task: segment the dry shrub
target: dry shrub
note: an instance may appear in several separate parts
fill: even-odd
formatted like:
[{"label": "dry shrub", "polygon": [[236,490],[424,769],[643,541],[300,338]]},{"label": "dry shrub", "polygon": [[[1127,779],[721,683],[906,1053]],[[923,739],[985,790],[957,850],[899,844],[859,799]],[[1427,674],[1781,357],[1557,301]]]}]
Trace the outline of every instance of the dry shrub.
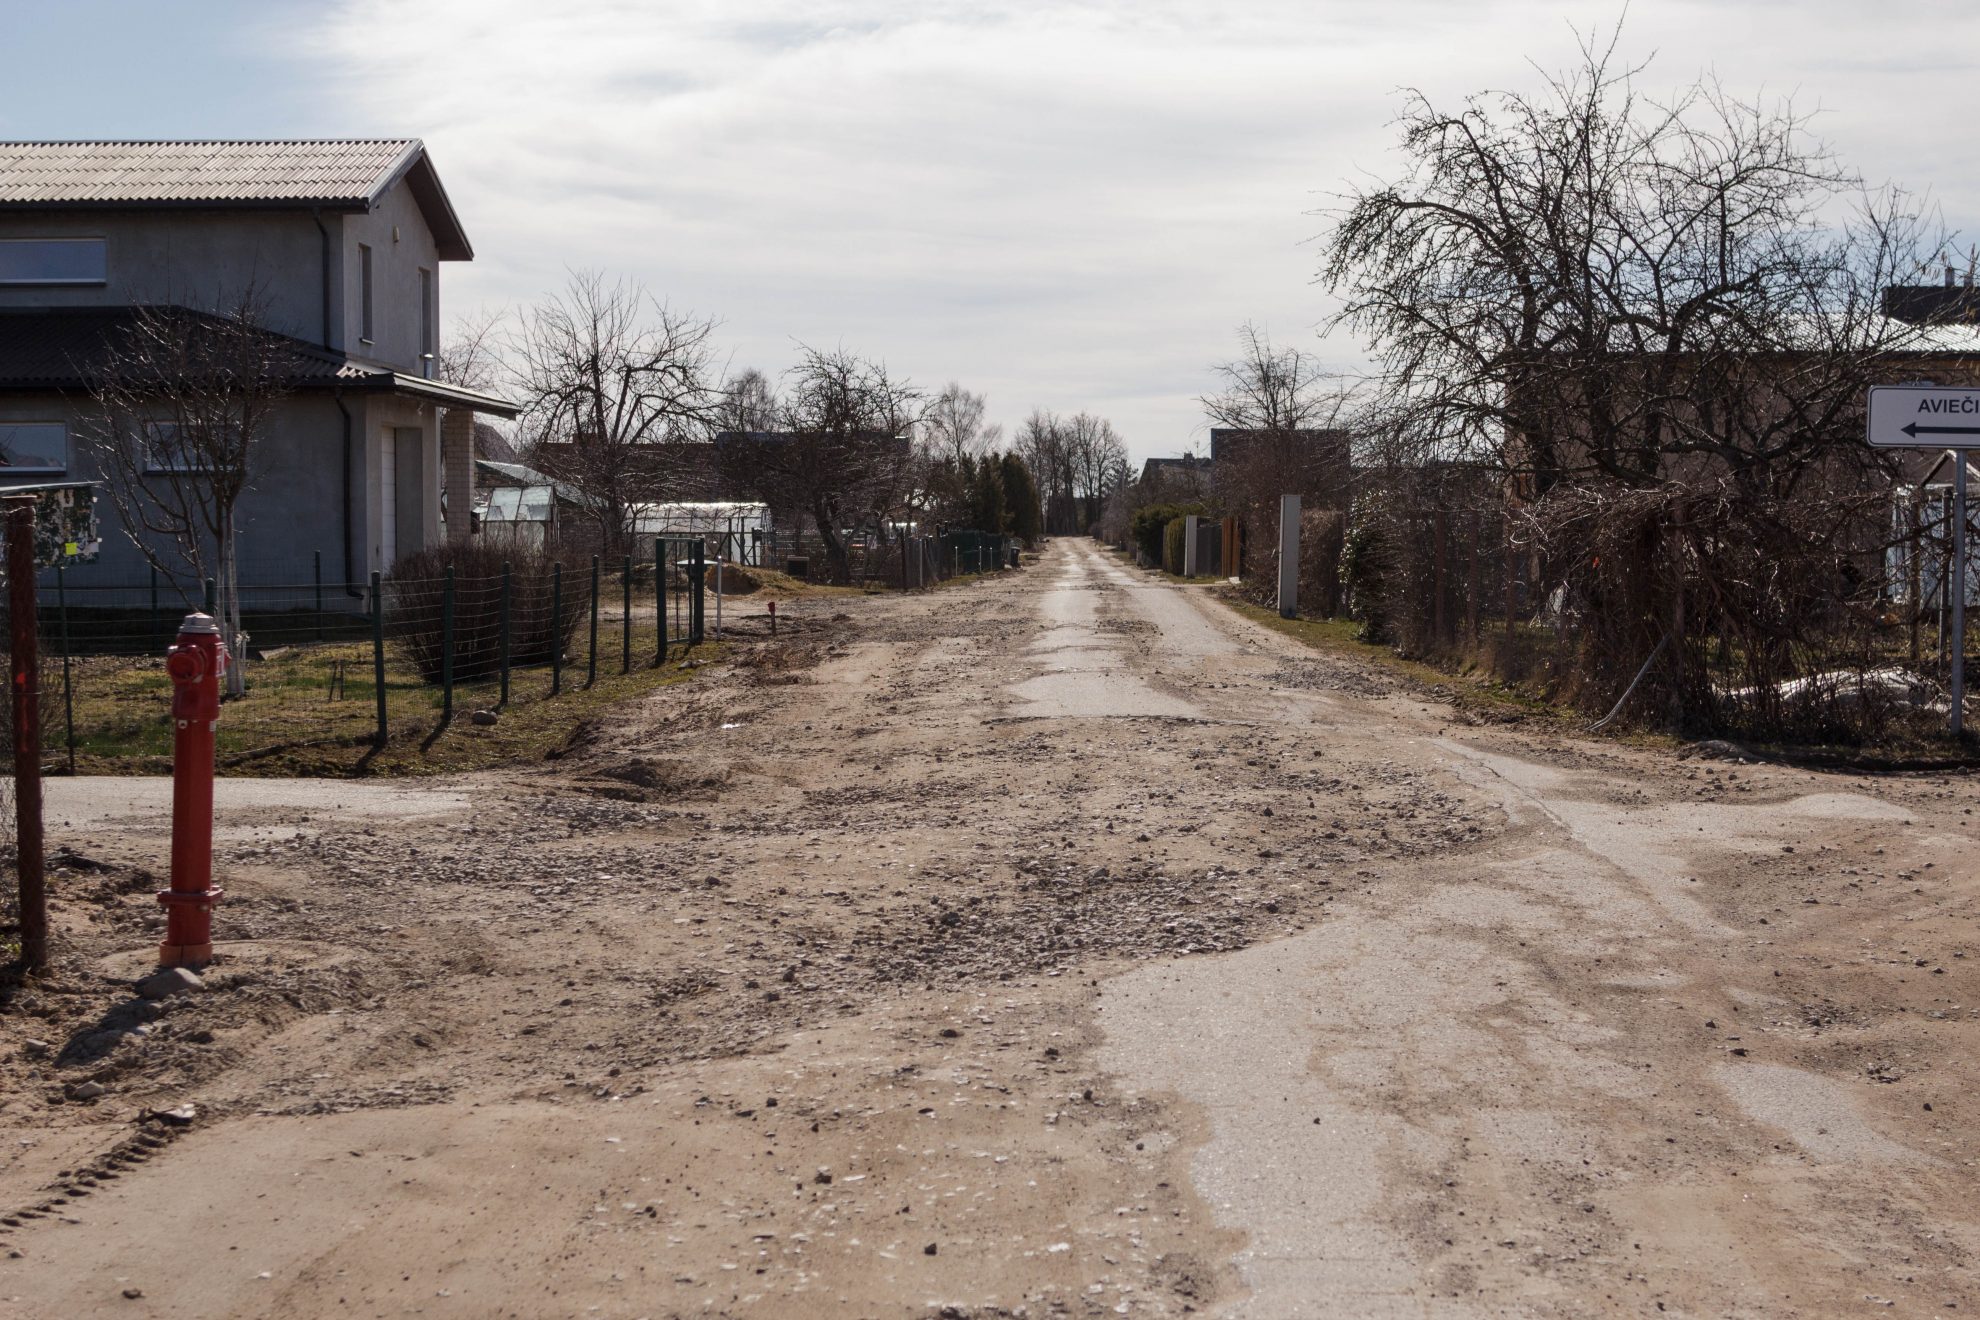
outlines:
[{"label": "dry shrub", "polygon": [[453,673],[456,681],[480,680],[498,672],[501,661],[503,576],[505,565],[509,572],[510,660],[516,666],[547,664],[559,649],[566,649],[588,608],[589,577],[569,570],[563,574],[561,612],[553,611],[553,564],[544,554],[524,547],[491,545],[477,539],[460,546],[442,546],[411,554],[398,562],[387,585],[386,628],[414,668],[430,683],[443,681],[445,575],[451,567],[454,579]]}]

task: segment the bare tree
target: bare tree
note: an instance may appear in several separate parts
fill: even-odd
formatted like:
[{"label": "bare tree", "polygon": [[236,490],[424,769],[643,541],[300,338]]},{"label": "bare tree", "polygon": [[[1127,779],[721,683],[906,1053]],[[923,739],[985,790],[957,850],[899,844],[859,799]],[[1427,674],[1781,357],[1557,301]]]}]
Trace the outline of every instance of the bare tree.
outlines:
[{"label": "bare tree", "polygon": [[494,389],[505,373],[501,355],[506,319],[502,310],[484,310],[455,318],[439,349],[435,365],[437,377],[442,381],[484,391]]},{"label": "bare tree", "polygon": [[[1225,434],[1212,436],[1214,492],[1227,510],[1255,530],[1274,527],[1281,495],[1300,494],[1308,511],[1330,508],[1344,513],[1350,497],[1351,471],[1348,434],[1339,425],[1348,397],[1323,371],[1316,356],[1294,347],[1278,347],[1255,325],[1240,327],[1240,356],[1213,369],[1222,389],[1199,398],[1211,423]],[[1246,543],[1249,557],[1271,556],[1275,544],[1270,536],[1256,535]]]},{"label": "bare tree", "polygon": [[632,279],[609,280],[597,272],[572,272],[565,290],[524,311],[508,347],[524,402],[523,429],[540,465],[575,486],[587,498],[608,554],[624,553],[632,534],[635,505],[665,492],[671,473],[678,477],[684,466],[667,448],[705,433],[717,416],[722,394],[715,388],[711,344],[715,322],[671,309]]},{"label": "bare tree", "polygon": [[228,692],[238,697],[244,690],[245,635],[242,631],[238,565],[238,507],[260,471],[262,452],[281,404],[293,391],[302,359],[297,342],[264,328],[260,293],[249,287],[216,314],[172,306],[141,306],[107,344],[93,387],[95,410],[82,435],[102,476],[104,491],[133,545],[189,604],[199,598],[205,581],[212,580],[216,609],[230,658]]},{"label": "bare tree", "polygon": [[728,380],[723,389],[723,397],[717,409],[718,424],[721,430],[743,432],[772,430],[777,424],[779,402],[774,386],[764,374],[754,368],[747,368]]},{"label": "bare tree", "polygon": [[[1708,78],[1664,102],[1645,96],[1613,48],[1584,42],[1579,65],[1550,79],[1541,95],[1483,94],[1448,112],[1412,92],[1399,122],[1407,171],[1395,182],[1350,193],[1324,240],[1323,278],[1346,298],[1338,320],[1373,341],[1384,408],[1366,429],[1416,464],[1480,464],[1518,496],[1543,597],[1558,591],[1592,631],[1581,652],[1597,694],[1627,678],[1663,636],[1675,641],[1659,678],[1674,705],[1696,710],[1713,700],[1694,641],[1718,631],[1723,652],[1746,657],[1757,684],[1773,683],[1858,590],[1878,519],[1855,496],[1883,498],[1891,460],[1861,444],[1864,391],[1928,338],[1926,331],[1882,316],[1881,293],[1937,246],[1932,226],[1901,193],[1872,191],[1836,161],[1792,104],[1745,103]],[[1812,597],[1787,580],[1830,583]]]},{"label": "bare tree", "polygon": [[1107,420],[1082,412],[1061,421],[1065,458],[1069,471],[1077,516],[1076,522],[1065,530],[1083,533],[1097,525],[1107,499],[1112,491],[1125,483],[1131,472],[1124,443]]},{"label": "bare tree", "polygon": [[851,578],[847,533],[866,526],[878,527],[908,491],[912,468],[910,435],[922,396],[909,383],[892,379],[884,365],[841,349],[826,351],[803,346],[799,363],[787,372],[775,431],[759,429],[727,435],[718,458],[727,476],[775,507],[801,510],[810,515],[822,543],[832,580],[843,582]]},{"label": "bare tree", "polygon": [[1014,449],[1024,461],[1037,486],[1047,532],[1056,534],[1071,531],[1078,518],[1074,505],[1074,467],[1071,459],[1065,425],[1059,417],[1048,410],[1034,409],[1020,427],[1014,439]]},{"label": "bare tree", "polygon": [[952,381],[929,402],[921,415],[919,433],[924,453],[938,461],[946,460],[960,468],[966,460],[974,461],[997,448],[1002,438],[1002,426],[985,423],[987,402],[984,396],[964,389],[958,382]]}]

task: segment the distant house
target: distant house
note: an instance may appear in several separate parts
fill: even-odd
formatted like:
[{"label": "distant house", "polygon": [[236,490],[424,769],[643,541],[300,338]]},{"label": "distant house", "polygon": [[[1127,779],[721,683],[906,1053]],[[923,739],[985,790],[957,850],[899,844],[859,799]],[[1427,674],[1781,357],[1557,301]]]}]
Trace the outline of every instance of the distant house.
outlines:
[{"label": "distant house", "polygon": [[[294,387],[260,456],[239,529],[243,585],[292,580],[314,554],[321,554],[325,577],[357,584],[411,552],[472,534],[476,414],[513,418],[517,408],[504,399],[433,379],[439,346],[441,263],[471,260],[471,244],[420,140],[0,142],[0,485],[97,476],[78,437],[93,415],[89,389],[108,352],[142,307],[172,306],[196,316],[218,314],[253,287],[263,301],[265,328],[293,340]],[[140,556],[99,501],[105,520],[102,559],[72,571],[77,584],[130,582],[144,572]]]},{"label": "distant house", "polygon": [[1178,457],[1152,457],[1145,460],[1140,479],[1144,483],[1160,483],[1193,489],[1207,478],[1210,467],[1210,459],[1187,452]]},{"label": "distant house", "polygon": [[1350,432],[1336,428],[1302,428],[1278,433],[1240,428],[1211,428],[1211,467],[1220,489],[1237,491],[1269,484],[1277,494],[1298,493],[1310,508],[1346,508],[1352,496],[1353,465]]}]

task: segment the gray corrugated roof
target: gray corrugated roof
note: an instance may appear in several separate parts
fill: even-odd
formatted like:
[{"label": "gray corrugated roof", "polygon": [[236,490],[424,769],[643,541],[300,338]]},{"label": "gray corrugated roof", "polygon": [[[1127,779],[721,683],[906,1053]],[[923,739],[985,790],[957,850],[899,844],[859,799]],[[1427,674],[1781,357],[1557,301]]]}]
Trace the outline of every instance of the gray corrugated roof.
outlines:
[{"label": "gray corrugated roof", "polygon": [[364,203],[421,148],[417,139],[366,140],[43,142],[0,142],[0,203],[313,201],[327,203]]},{"label": "gray corrugated roof", "polygon": [[320,207],[333,210],[364,210],[404,177],[431,228],[442,260],[471,260],[472,250],[420,139],[0,142],[0,209],[194,207]]}]

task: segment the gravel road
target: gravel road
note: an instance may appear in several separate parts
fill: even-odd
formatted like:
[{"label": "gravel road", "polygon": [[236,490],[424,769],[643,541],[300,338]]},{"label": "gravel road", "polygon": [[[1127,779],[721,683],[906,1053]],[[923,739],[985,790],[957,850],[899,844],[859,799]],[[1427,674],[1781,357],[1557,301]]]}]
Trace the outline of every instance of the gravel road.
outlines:
[{"label": "gravel road", "polygon": [[93,780],[50,788],[58,970],[0,1003],[0,1314],[30,1316],[1156,1317],[1958,1314],[1980,1304],[1980,983],[1973,781],[1961,777],[1836,775],[1696,758],[1516,726],[1478,726],[1383,674],[1313,652],[1083,543],[1063,541],[1023,572],[915,597],[810,600],[785,614],[778,638],[740,601],[726,662],[583,733],[552,763],[457,781],[230,785],[222,798],[222,957],[198,990],[156,1003],[131,994],[157,936],[160,784]]}]

